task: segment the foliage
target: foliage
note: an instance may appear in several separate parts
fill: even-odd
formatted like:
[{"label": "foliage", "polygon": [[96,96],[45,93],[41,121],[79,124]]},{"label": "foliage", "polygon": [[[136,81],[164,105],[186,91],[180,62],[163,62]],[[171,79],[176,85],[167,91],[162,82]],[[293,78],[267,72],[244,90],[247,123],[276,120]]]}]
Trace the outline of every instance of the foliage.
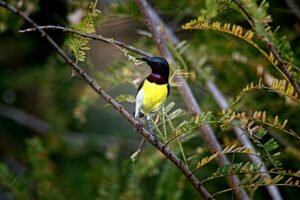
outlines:
[{"label": "foliage", "polygon": [[26,189],[24,181],[15,175],[11,172],[10,171],[7,166],[1,163],[0,166],[0,184],[3,188],[4,187],[9,190],[13,194],[15,198],[20,199],[29,199],[28,193]]},{"label": "foliage", "polygon": [[269,92],[273,92],[289,98],[294,101],[298,103],[300,102],[300,100],[297,93],[294,92],[294,89],[292,85],[285,80],[280,80],[274,79],[272,82],[271,86],[267,86],[263,84],[261,78],[257,84],[254,84],[253,82],[247,85],[240,93],[236,98],[236,99],[232,104],[231,106],[233,106],[239,102],[244,95],[260,90],[265,90]]},{"label": "foliage", "polygon": [[[97,1],[95,3],[91,2],[89,6],[90,11],[80,22],[80,23],[75,26],[75,30],[86,33],[88,33],[92,34],[96,32],[95,23],[97,20],[98,16],[100,13],[100,11],[96,9]],[[68,44],[74,55],[76,59],[76,63],[79,61],[85,61],[86,57],[86,51],[90,50],[90,48],[88,44],[90,40],[89,38],[83,37],[76,35],[75,34],[71,40],[70,40]]]},{"label": "foliage", "polygon": [[228,146],[221,151],[219,151],[215,153],[208,157],[204,157],[201,161],[199,161],[195,169],[195,170],[200,168],[219,157],[221,155],[232,153],[238,153],[251,154],[252,152],[252,150],[251,149],[244,146],[242,147],[236,147],[236,145],[231,145],[233,146]]},{"label": "foliage", "polygon": [[[264,50],[257,44],[253,41],[254,32],[250,30],[244,32],[242,27],[238,25],[231,25],[230,23],[226,23],[223,25],[219,22],[214,22],[210,24],[207,22],[203,16],[199,16],[196,20],[192,20],[181,27],[184,29],[190,30],[195,29],[210,29],[230,34],[242,39],[250,44],[254,47],[268,59],[279,72],[285,77],[287,77],[286,76],[278,66],[278,62],[274,57],[273,53],[269,51],[269,53]],[[290,46],[287,44],[280,44],[279,46],[281,50],[281,51],[285,51],[287,52],[290,50]],[[292,64],[288,63],[288,67],[287,65],[288,70],[290,70],[292,66]],[[284,43],[282,38],[281,41],[280,43]],[[283,50],[281,49],[284,47],[286,48]]]},{"label": "foliage", "polygon": [[[37,137],[27,141],[28,149],[27,155],[30,167],[30,172],[24,177],[18,177],[14,175],[9,171],[5,165],[1,164],[1,169],[0,174],[1,180],[1,184],[7,187],[14,194],[17,199],[31,199],[30,195],[34,195],[39,199],[64,199],[63,195],[57,187],[53,183],[53,171],[49,168],[49,164],[48,157],[40,141]],[[35,189],[32,194],[29,193],[27,188],[29,188],[30,184],[35,185]]]},{"label": "foliage", "polygon": [[29,177],[33,178],[34,184],[36,185],[35,188],[36,189],[34,193],[39,199],[45,198],[46,199],[64,199],[64,197],[59,188],[57,188],[54,184],[53,176],[53,172],[50,167],[50,163],[49,162],[47,153],[44,148],[39,139],[35,138],[34,138],[27,141],[27,155],[31,170],[29,174]]}]

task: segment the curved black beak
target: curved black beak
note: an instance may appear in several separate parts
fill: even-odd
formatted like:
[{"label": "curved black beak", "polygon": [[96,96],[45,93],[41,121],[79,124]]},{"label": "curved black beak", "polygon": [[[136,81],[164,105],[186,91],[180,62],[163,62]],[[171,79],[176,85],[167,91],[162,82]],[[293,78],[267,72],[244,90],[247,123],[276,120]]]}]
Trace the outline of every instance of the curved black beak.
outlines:
[{"label": "curved black beak", "polygon": [[139,60],[146,61],[144,62],[149,62],[150,60],[150,58],[144,57],[140,58],[136,58]]}]

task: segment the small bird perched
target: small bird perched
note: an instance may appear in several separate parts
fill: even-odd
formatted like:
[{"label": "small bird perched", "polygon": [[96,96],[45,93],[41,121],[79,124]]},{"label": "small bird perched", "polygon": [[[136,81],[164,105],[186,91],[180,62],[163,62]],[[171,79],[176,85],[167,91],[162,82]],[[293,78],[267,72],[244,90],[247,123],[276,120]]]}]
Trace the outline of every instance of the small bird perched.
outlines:
[{"label": "small bird perched", "polygon": [[169,65],[167,61],[163,58],[159,57],[145,57],[137,59],[147,62],[151,69],[151,74],[146,77],[141,83],[138,88],[136,97],[135,118],[137,119],[140,115],[145,115],[151,133],[154,137],[157,142],[157,137],[153,131],[152,127],[150,123],[151,118],[163,105],[170,92],[169,80]]}]

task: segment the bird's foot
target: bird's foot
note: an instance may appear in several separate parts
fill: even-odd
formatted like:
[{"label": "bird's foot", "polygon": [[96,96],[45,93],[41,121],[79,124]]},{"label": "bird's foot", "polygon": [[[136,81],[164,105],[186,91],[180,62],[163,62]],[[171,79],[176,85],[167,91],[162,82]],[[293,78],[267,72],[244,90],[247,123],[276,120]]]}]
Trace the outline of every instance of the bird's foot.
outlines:
[{"label": "bird's foot", "polygon": [[147,119],[147,121],[149,129],[150,134],[154,137],[154,144],[155,146],[158,142],[158,139],[156,134],[154,133],[153,126],[151,124],[150,119]]},{"label": "bird's foot", "polygon": [[[149,121],[147,120],[149,128],[149,130],[148,130],[150,134],[154,137],[154,145],[156,145],[159,141],[157,135],[154,133],[153,128]],[[138,118],[135,119],[139,122],[135,125],[134,130],[136,132],[141,132],[144,127],[142,123],[140,122]],[[148,140],[147,143],[149,145],[151,144]]]}]

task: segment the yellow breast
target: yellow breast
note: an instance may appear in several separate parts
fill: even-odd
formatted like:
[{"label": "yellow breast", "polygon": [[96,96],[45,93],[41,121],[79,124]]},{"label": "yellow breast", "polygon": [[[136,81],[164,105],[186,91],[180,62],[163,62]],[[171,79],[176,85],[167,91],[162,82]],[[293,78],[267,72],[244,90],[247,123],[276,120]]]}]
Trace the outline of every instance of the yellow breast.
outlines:
[{"label": "yellow breast", "polygon": [[141,89],[143,93],[143,100],[141,108],[143,113],[149,113],[158,111],[165,101],[167,97],[168,91],[168,85],[166,84],[160,85],[153,83],[152,83],[147,80],[145,80],[142,88]]}]

